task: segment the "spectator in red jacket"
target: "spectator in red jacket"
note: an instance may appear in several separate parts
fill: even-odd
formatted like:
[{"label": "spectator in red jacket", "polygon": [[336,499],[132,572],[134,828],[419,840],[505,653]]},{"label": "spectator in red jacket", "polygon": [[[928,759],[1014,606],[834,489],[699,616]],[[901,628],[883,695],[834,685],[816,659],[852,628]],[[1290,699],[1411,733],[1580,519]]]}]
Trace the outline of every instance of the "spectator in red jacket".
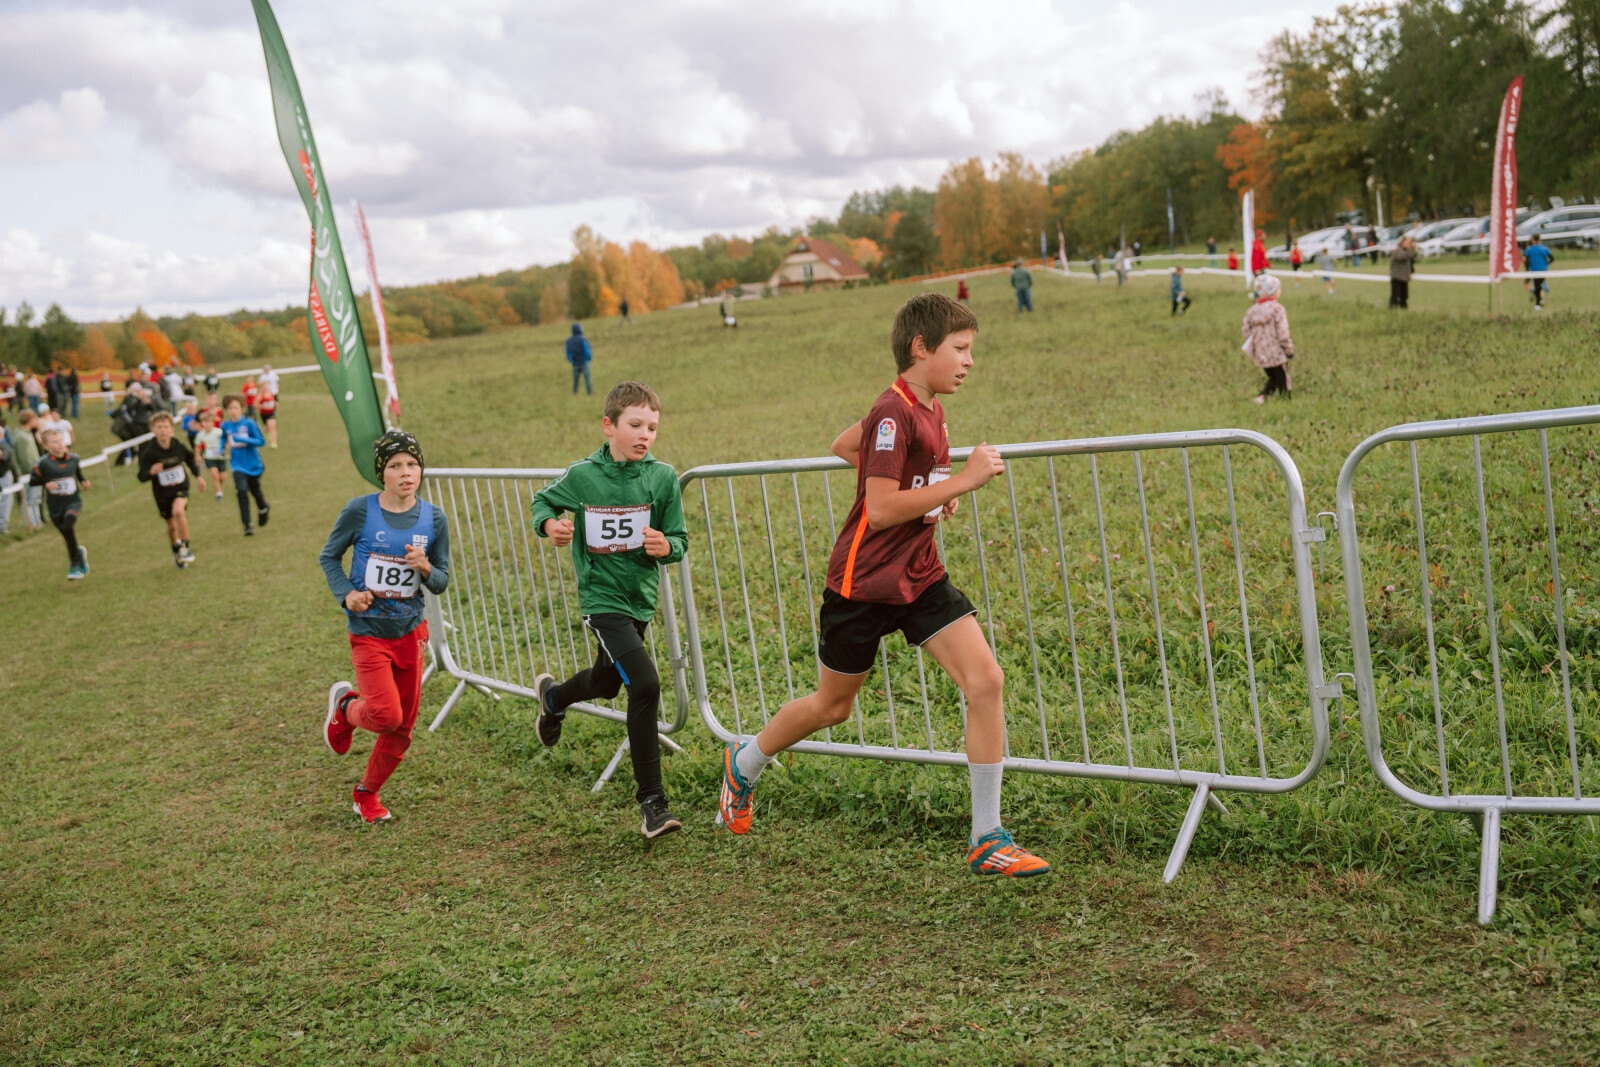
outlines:
[{"label": "spectator in red jacket", "polygon": [[1254,276],[1264,273],[1267,269],[1268,263],[1264,240],[1264,231],[1257,230],[1251,247],[1250,256],[1251,271]]}]

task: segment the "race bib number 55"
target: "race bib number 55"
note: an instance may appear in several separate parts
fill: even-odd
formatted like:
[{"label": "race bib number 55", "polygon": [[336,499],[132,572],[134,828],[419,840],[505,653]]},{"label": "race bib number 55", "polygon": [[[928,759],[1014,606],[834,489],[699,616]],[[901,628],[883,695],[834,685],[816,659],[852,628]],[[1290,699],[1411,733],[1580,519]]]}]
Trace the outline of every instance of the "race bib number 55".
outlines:
[{"label": "race bib number 55", "polygon": [[643,547],[645,530],[649,523],[651,507],[647,504],[615,507],[585,507],[585,541],[588,551],[595,554],[610,554],[635,550]]},{"label": "race bib number 55", "polygon": [[373,554],[367,558],[364,580],[365,589],[377,597],[389,599],[407,598],[416,594],[419,588],[419,573],[406,563],[403,557]]}]

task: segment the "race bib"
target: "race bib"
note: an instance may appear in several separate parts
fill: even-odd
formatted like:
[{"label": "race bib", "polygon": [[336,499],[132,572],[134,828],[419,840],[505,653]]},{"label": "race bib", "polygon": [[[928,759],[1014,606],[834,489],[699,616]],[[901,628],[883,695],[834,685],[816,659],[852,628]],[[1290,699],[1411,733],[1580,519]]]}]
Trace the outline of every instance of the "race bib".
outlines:
[{"label": "race bib", "polygon": [[182,465],[165,469],[157,473],[157,481],[159,485],[169,487],[182,484],[185,479],[185,472]]},{"label": "race bib", "polygon": [[74,477],[66,476],[54,479],[55,488],[50,491],[52,495],[69,496],[76,494],[78,490],[78,482]]},{"label": "race bib", "polygon": [[[951,476],[951,467],[947,465],[933,467],[929,475],[927,483],[930,487],[946,480]],[[934,523],[939,522],[943,512],[943,505],[931,510],[925,514],[924,523]]]},{"label": "race bib", "polygon": [[610,554],[635,550],[643,547],[645,530],[649,523],[651,506],[647,504],[615,507],[585,507],[585,540],[589,552],[597,554]]},{"label": "race bib", "polygon": [[416,594],[420,587],[418,572],[406,563],[404,558],[387,555],[373,554],[367,558],[364,580],[365,589],[376,597],[391,599],[407,598]]}]

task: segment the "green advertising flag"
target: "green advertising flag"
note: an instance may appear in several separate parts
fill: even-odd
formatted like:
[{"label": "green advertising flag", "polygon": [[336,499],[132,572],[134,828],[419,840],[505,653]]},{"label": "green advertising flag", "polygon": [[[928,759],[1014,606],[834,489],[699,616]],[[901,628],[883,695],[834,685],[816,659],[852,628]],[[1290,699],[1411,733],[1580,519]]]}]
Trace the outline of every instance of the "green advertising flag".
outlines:
[{"label": "green advertising flag", "polygon": [[345,424],[353,463],[366,480],[382,488],[373,468],[373,443],[386,431],[355,300],[317,150],[290,57],[268,0],[252,0],[262,40],[280,145],[312,224],[310,283],[308,301],[308,327],[323,375]]}]

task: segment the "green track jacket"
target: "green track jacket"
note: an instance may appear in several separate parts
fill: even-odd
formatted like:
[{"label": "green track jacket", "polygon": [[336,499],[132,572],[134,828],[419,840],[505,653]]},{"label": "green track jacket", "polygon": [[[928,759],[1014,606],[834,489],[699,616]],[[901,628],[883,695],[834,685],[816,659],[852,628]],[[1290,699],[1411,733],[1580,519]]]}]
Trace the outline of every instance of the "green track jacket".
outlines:
[{"label": "green track jacket", "polygon": [[[643,460],[620,462],[613,458],[606,444],[594,453],[568,467],[563,477],[537,492],[531,505],[532,521],[540,537],[545,537],[544,522],[571,511],[575,527],[571,550],[579,590],[580,610],[585,614],[618,613],[640,620],[650,620],[656,612],[659,577],[658,566],[680,561],[687,550],[687,532],[675,469],[647,454]],[[649,504],[649,525],[667,537],[671,550],[666,557],[651,557],[641,548],[602,555],[589,551],[585,509]]]}]

